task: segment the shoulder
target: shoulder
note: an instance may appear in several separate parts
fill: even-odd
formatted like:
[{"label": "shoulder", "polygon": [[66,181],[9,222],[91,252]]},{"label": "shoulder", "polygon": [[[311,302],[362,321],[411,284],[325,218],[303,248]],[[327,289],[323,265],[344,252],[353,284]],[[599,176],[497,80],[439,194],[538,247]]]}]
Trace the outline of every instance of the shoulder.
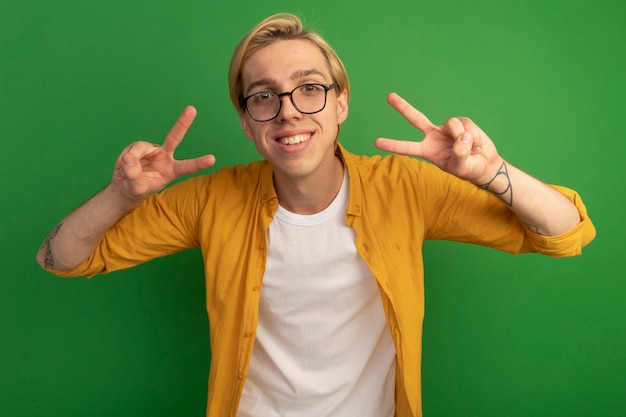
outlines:
[{"label": "shoulder", "polygon": [[265,160],[252,162],[246,165],[238,164],[231,167],[223,167],[209,175],[209,180],[212,186],[229,186],[236,184],[240,187],[256,183],[262,179],[264,175],[271,174],[272,170],[271,165]]},{"label": "shoulder", "polygon": [[262,182],[267,182],[266,178],[272,178],[272,169],[270,164],[266,161],[257,161],[244,165],[239,164],[231,167],[223,167],[208,174],[188,178],[170,187],[163,192],[165,194],[189,197],[196,199],[203,200],[213,197],[219,198],[227,195],[232,197],[238,194],[246,195],[250,193],[255,189],[260,187]]},{"label": "shoulder", "polygon": [[383,155],[358,155],[341,148],[341,154],[348,168],[358,173],[359,177],[371,179],[381,177],[387,178],[408,179],[412,181],[427,179],[438,178],[444,179],[450,175],[442,171],[437,167],[429,163],[419,159],[402,155],[393,154]]},{"label": "shoulder", "polygon": [[469,183],[443,171],[431,163],[412,157],[396,154],[367,156],[353,154],[342,149],[342,154],[348,170],[351,182],[359,191],[362,195],[387,200],[393,196],[400,199],[407,199],[421,202],[422,205],[439,205],[446,201],[456,201],[460,198],[470,197],[481,191]]}]

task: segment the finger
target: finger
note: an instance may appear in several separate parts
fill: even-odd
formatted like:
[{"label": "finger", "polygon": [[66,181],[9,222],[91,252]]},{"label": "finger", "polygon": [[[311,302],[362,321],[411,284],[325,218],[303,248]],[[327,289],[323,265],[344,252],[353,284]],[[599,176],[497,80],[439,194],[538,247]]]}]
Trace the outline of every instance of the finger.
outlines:
[{"label": "finger", "polygon": [[445,122],[441,127],[443,133],[450,137],[451,139],[455,140],[459,138],[462,134],[466,132],[465,126],[464,125],[460,118],[456,117],[452,117]]},{"label": "finger", "polygon": [[160,145],[147,142],[143,141],[135,142],[126,148],[125,152],[122,152],[122,157],[126,154],[130,154],[140,160],[146,156],[151,154],[161,149]]},{"label": "finger", "polygon": [[454,142],[452,148],[452,159],[462,160],[467,158],[471,155],[473,143],[473,135],[468,132],[463,132]]},{"label": "finger", "polygon": [[421,131],[426,134],[427,132],[435,127],[435,126],[426,116],[397,94],[395,93],[390,93],[387,98],[388,103],[397,111],[412,125]]},{"label": "finger", "polygon": [[[116,175],[122,173],[121,169],[125,167],[133,167],[136,163],[139,164],[144,157],[158,150],[161,146],[145,142],[134,142],[126,147],[120,154],[116,161],[115,166]],[[129,169],[134,170],[134,167]]]},{"label": "finger", "polygon": [[459,117],[459,119],[462,123],[465,131],[471,133],[472,137],[472,152],[477,153],[481,153],[483,146],[483,136],[482,131],[470,118],[466,117]]},{"label": "finger", "polygon": [[172,128],[168,133],[163,144],[163,149],[172,155],[184,137],[189,128],[193,122],[197,114],[197,110],[192,106],[187,106],[183,111]]},{"label": "finger", "polygon": [[203,169],[213,166],[215,163],[215,158],[213,154],[208,154],[203,156],[191,159],[176,161],[174,169],[176,177],[192,174]]},{"label": "finger", "polygon": [[160,147],[160,145],[147,142],[143,141],[137,141],[130,144],[123,149],[119,155],[118,160],[119,161],[123,155],[128,153],[132,153],[137,156],[140,157],[155,150],[155,149]]},{"label": "finger", "polygon": [[115,177],[123,178],[131,180],[138,178],[141,174],[143,170],[140,161],[136,156],[131,153],[126,153],[121,155],[118,162],[115,167],[114,172]]},{"label": "finger", "polygon": [[420,142],[398,140],[386,138],[378,138],[375,142],[375,146],[383,151],[395,153],[405,155],[409,155],[413,156],[422,157],[422,143]]}]

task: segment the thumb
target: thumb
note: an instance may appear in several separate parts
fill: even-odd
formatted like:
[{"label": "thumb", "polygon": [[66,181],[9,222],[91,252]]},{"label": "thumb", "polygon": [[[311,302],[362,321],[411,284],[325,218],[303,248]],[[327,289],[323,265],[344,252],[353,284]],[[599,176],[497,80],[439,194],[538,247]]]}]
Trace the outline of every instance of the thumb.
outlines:
[{"label": "thumb", "polygon": [[141,174],[142,170],[141,165],[135,156],[130,153],[124,154],[121,159],[122,163],[118,174],[122,177],[132,180],[137,178]]},{"label": "thumb", "polygon": [[473,137],[470,132],[462,132],[456,139],[453,144],[451,157],[449,163],[448,171],[457,176],[463,178],[468,172],[470,168],[469,165],[470,163],[469,159],[472,153]]},{"label": "thumb", "polygon": [[473,144],[473,135],[468,132],[463,132],[457,139],[455,142],[453,151],[458,157],[465,158],[471,155]]},{"label": "thumb", "polygon": [[133,154],[124,154],[122,158],[123,163],[128,167],[135,165],[135,158],[131,155]]}]

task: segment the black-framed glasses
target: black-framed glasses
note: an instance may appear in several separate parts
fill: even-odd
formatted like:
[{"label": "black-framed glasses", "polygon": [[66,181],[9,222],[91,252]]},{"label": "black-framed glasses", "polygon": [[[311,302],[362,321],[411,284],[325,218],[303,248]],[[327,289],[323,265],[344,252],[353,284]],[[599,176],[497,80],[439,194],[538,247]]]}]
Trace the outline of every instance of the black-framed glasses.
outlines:
[{"label": "black-framed glasses", "polygon": [[261,91],[241,99],[241,104],[246,110],[253,120],[260,122],[264,122],[272,120],[278,116],[282,107],[282,96],[289,96],[292,104],[301,114],[312,114],[320,112],[325,108],[328,90],[340,87],[338,83],[329,84],[313,83],[308,83],[297,86],[289,92],[277,93],[270,91]]}]

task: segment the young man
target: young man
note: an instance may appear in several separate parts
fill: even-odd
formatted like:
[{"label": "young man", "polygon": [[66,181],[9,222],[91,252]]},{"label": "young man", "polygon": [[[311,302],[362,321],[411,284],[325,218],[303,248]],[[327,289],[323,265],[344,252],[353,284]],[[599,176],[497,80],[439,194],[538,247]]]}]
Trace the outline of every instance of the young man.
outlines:
[{"label": "young man", "polygon": [[446,239],[483,245],[510,252],[538,252],[553,256],[577,255],[596,233],[576,192],[543,184],[502,159],[488,136],[468,118],[452,118],[438,127],[400,97],[392,93],[387,101],[425,136],[423,142],[404,142],[379,138],[376,143],[381,150],[421,157],[432,165],[405,156],[369,157],[352,155],[337,142],[339,127],[348,116],[349,82],[341,61],[321,37],[303,29],[297,17],[283,13],[262,21],[240,42],[233,56],[229,76],[231,99],[238,111],[244,134],[253,141],[264,160],[189,179],[157,193],[176,178],[214,165],[213,155],[178,162],[172,155],[197,113],[191,106],[185,109],[161,146],[139,141],[125,148],[116,162],[110,185],[68,216],[50,234],[36,256],[43,267],[63,276],[91,276],[129,267],[186,248],[199,247],[204,257],[212,355],[206,416],[421,416],[420,374],[422,323],[424,311],[422,244],[426,239]]}]

